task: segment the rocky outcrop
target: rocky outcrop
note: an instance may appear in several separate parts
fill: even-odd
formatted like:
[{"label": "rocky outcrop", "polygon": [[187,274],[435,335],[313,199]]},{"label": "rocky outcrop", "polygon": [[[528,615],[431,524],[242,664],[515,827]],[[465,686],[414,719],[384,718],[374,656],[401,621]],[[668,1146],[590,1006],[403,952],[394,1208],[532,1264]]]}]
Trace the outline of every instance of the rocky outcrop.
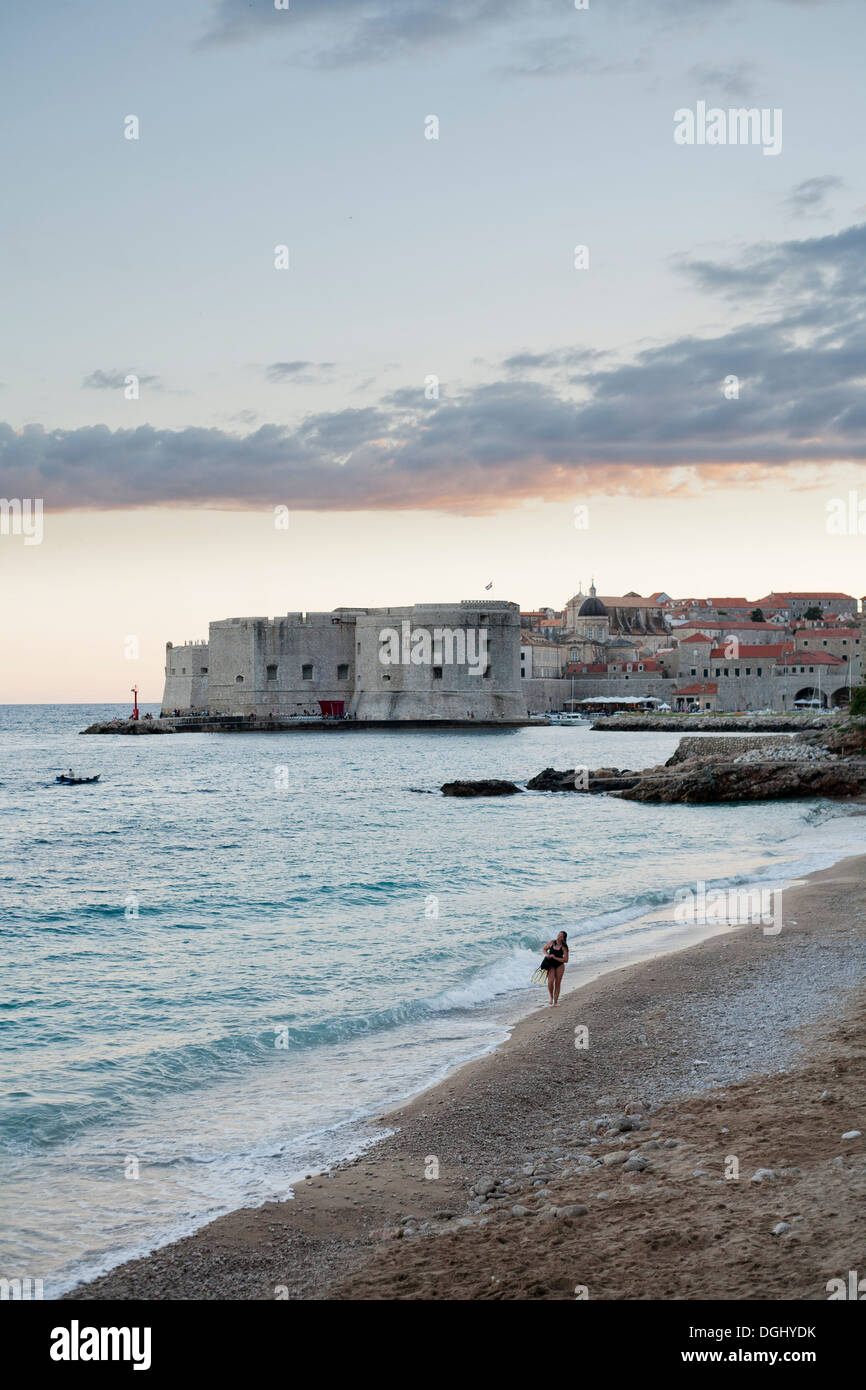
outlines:
[{"label": "rocky outcrop", "polygon": [[571,769],[560,772],[552,768],[547,768],[527,782],[527,790],[542,791],[588,792],[592,793],[617,791],[635,786],[640,779],[640,773],[614,768],[606,768],[591,770],[584,768]]},{"label": "rocky outcrop", "polygon": [[821,797],[840,799],[866,795],[866,724],[851,722],[828,731],[800,733],[796,738],[753,739],[743,738],[685,738],[665,765],[637,771],[616,768],[555,770],[549,767],[526,783],[529,790],[619,794],[623,800],[663,803],[709,803]]},{"label": "rocky outcrop", "polygon": [[131,735],[166,734],[176,733],[175,729],[156,720],[114,721],[94,724],[80,732],[84,734],[108,734]]},{"label": "rocky outcrop", "polygon": [[456,781],[444,784],[441,788],[442,793],[447,796],[460,797],[477,797],[510,795],[520,793],[521,789],[515,783],[505,780],[487,779],[474,781]]},{"label": "rocky outcrop", "polygon": [[751,801],[813,797],[849,798],[866,794],[866,758],[848,761],[786,761],[745,763],[736,761],[722,762],[717,761],[685,763],[675,768],[657,768],[642,772],[634,787],[621,792],[622,799],[657,803],[701,803]]}]

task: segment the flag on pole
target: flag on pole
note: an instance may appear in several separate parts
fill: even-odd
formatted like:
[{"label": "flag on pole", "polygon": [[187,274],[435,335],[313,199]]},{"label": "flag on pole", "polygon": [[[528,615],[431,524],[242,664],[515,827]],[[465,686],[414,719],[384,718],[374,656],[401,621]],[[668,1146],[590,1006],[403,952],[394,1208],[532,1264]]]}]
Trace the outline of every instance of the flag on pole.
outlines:
[{"label": "flag on pole", "polygon": [[492,589],[493,585],[493,581],[491,581],[485,586],[485,590],[489,590]]}]

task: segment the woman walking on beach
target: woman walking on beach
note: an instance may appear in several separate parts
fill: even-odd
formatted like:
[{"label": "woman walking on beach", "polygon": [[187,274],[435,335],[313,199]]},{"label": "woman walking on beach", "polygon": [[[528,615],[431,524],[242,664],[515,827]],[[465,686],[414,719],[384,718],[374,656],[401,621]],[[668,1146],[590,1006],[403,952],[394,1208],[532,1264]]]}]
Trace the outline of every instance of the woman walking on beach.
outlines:
[{"label": "woman walking on beach", "polygon": [[566,931],[560,931],[555,939],[551,940],[545,948],[545,957],[541,967],[547,974],[547,985],[550,997],[550,1002],[553,1007],[558,1006],[561,984],[565,966],[569,958],[567,943],[567,935]]}]

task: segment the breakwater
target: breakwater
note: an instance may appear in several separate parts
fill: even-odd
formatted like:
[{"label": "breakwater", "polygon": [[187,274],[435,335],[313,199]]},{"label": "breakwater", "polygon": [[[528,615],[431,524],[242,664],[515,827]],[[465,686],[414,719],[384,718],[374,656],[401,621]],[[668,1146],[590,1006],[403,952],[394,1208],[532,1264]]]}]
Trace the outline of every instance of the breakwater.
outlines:
[{"label": "breakwater", "polygon": [[691,715],[684,714],[667,716],[620,714],[597,719],[592,726],[593,731],[620,732],[691,733],[699,732],[716,733],[789,733],[829,728],[838,723],[848,714],[846,710],[803,714]]}]

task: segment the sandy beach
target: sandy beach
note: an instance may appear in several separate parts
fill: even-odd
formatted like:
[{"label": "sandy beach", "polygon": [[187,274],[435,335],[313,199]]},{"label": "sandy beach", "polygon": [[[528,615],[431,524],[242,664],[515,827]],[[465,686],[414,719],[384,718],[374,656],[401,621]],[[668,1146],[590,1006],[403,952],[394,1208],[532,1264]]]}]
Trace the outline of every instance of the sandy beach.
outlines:
[{"label": "sandy beach", "polygon": [[560,1008],[542,1007],[517,1025],[507,1043],[386,1116],[392,1133],[360,1158],[296,1186],[294,1199],[230,1213],[189,1237],[77,1288],[66,1299],[224,1300],[323,1299],[828,1299],[827,1282],[866,1268],[866,1146],[862,1133],[866,1089],[866,858],[858,856],[812,876],[784,894],[784,927],[777,936],[746,926],[678,952],[610,973],[563,996]]}]

